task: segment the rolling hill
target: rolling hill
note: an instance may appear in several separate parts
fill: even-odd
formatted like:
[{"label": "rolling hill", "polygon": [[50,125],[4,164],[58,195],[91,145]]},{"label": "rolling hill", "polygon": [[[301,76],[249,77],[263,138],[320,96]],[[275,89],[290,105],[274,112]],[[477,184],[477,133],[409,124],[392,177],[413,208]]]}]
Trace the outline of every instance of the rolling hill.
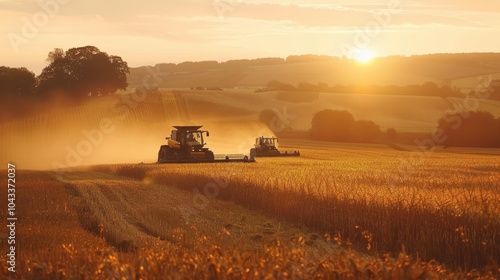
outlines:
[{"label": "rolling hill", "polygon": [[[248,154],[255,138],[261,135],[271,135],[284,129],[308,131],[314,113],[324,109],[341,109],[350,111],[355,118],[372,120],[379,124],[382,130],[392,127],[402,132],[430,132],[436,127],[437,121],[446,111],[453,109],[452,102],[464,102],[463,99],[407,96],[335,94],[330,93],[268,92],[259,93],[236,91],[213,91],[176,90],[172,91],[150,92],[143,95],[124,94],[99,98],[75,107],[61,107],[42,114],[1,124],[2,134],[0,138],[0,158],[5,161],[12,160],[25,168],[39,168],[43,169],[102,163],[155,162],[160,145],[165,143],[165,137],[169,136],[172,125],[202,125],[212,133],[207,144],[216,154],[239,153]],[[500,102],[491,100],[481,101],[480,109],[491,111],[496,117],[500,116]],[[278,125],[259,121],[261,113],[266,110],[274,112],[280,119]]]},{"label": "rolling hill", "polygon": [[242,60],[222,62],[185,62],[177,65],[161,63],[151,67],[144,67],[132,68],[129,77],[130,89],[144,85],[144,81],[150,74],[155,76],[159,88],[221,87],[226,88],[244,87],[253,88],[265,86],[269,80],[278,80],[284,83],[296,85],[302,82],[315,83],[326,83],[330,85],[370,84],[381,85],[399,85],[420,84],[431,81],[441,85],[446,85],[469,90],[475,88],[478,83],[477,76],[496,78],[500,77],[500,53],[472,53],[470,54],[444,54],[422,55],[407,57],[394,56],[390,57],[376,58],[365,64],[350,60],[331,57],[309,55],[303,56],[290,56],[286,60],[275,58],[252,60]]}]

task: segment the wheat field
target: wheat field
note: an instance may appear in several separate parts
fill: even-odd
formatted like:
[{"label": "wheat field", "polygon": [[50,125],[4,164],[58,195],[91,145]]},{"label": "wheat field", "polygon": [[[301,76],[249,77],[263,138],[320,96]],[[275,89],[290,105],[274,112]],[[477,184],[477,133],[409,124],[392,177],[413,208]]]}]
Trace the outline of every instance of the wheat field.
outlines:
[{"label": "wheat field", "polygon": [[[18,279],[293,279],[299,278],[336,279],[440,279],[475,278],[494,279],[498,274],[499,212],[498,155],[459,150],[433,153],[426,158],[426,162],[400,180],[391,175],[401,162],[401,154],[382,146],[312,143],[290,140],[282,145],[300,146],[303,158],[261,159],[256,163],[159,165],[155,164],[101,165],[61,172],[25,172],[18,175],[24,182],[21,186],[23,201],[18,208],[26,226],[19,231],[21,249]],[[4,266],[3,276],[12,277]]]},{"label": "wheat field", "polygon": [[[16,273],[12,274],[7,268],[5,255],[0,256],[2,263],[0,274],[2,279],[262,279],[331,278],[387,278],[391,277],[408,279],[445,277],[451,280],[458,275],[436,262],[423,263],[405,254],[392,258],[388,256],[381,258],[365,256],[354,251],[339,248],[336,241],[313,234],[308,234],[307,230],[289,230],[285,224],[229,203],[212,201],[211,208],[219,208],[219,212],[208,208],[195,224],[186,224],[175,210],[176,202],[188,204],[190,194],[161,185],[142,182],[95,172],[66,172],[66,182],[55,181],[51,172],[20,172],[17,177],[24,179],[18,186],[23,199],[18,202],[18,215],[23,218],[17,234],[18,251]],[[238,221],[220,226],[213,221],[214,215],[220,223],[229,213],[237,213]],[[0,246],[6,245],[5,239],[0,239]],[[470,272],[468,276],[477,276],[479,272]]]},{"label": "wheat field", "polygon": [[[24,198],[19,210],[26,226],[20,228],[19,241],[21,247],[18,279],[287,279],[305,278],[330,279],[465,279],[474,278],[493,279],[498,276],[500,217],[499,155],[470,150],[435,151],[403,176],[394,173],[404,161],[400,152],[380,145],[328,144],[320,142],[307,143],[295,140],[284,140],[282,149],[300,146],[303,158],[259,159],[257,163],[203,164],[169,164],[99,165],[57,172],[25,172],[18,175],[23,181],[20,195]],[[4,266],[3,276],[12,277]]]},{"label": "wheat field", "polygon": [[500,224],[500,205],[499,154],[473,154],[450,152],[433,152],[409,169],[403,169],[406,158],[415,157],[416,152],[401,153],[382,147],[347,146],[313,148],[304,150],[305,158],[291,159],[261,159],[258,164],[237,166],[213,165],[199,167],[195,165],[161,166],[130,166],[100,167],[115,173],[152,182],[177,186],[189,191],[196,187],[200,192],[207,191],[207,184],[216,185],[216,198],[235,202],[251,209],[260,210],[283,219],[337,236],[347,243],[363,244],[366,250],[378,252],[397,252],[403,248],[426,259],[436,259],[454,267],[469,269],[498,264]]},{"label": "wheat field", "polygon": [[[259,158],[257,163],[203,164],[154,164],[158,147],[163,144],[171,125],[201,123],[212,132],[207,144],[216,153],[247,153],[255,137],[270,130],[257,121],[263,99],[275,108],[298,114],[290,125],[301,126],[320,106],[348,106],[355,101],[343,97],[320,95],[318,100],[297,104],[290,100],[274,99],[276,94],[262,95],[237,94],[238,103],[224,93],[203,94],[170,92],[152,94],[142,101],[128,106],[129,111],[113,111],[115,97],[74,108],[64,108],[40,116],[3,124],[0,158],[19,160],[19,215],[22,219],[18,230],[19,252],[18,272],[14,275],[1,265],[1,278],[24,279],[362,279],[497,279],[500,273],[500,154],[497,150],[452,148],[421,151],[416,147],[405,146],[396,149],[383,145],[350,144],[318,142],[305,139],[281,139],[280,148],[286,150],[301,150],[301,158]],[[67,165],[67,148],[76,149],[85,138],[81,131],[97,129],[102,119],[110,119],[115,127],[76,167]],[[431,104],[433,114],[422,126],[429,124],[446,107],[429,99],[420,99],[421,104]],[[208,114],[207,105],[235,117],[229,122],[220,116]],[[392,121],[404,118],[402,108],[386,117]],[[60,170],[48,171],[55,160],[68,166]],[[409,101],[394,98],[388,106]],[[7,247],[6,239],[0,238],[0,247]],[[408,120],[419,119],[407,111]],[[7,192],[0,192],[0,199],[5,200]],[[6,213],[1,212],[0,219],[6,220]],[[2,171],[0,176],[4,181],[6,172]],[[0,259],[5,264],[4,253]]]}]

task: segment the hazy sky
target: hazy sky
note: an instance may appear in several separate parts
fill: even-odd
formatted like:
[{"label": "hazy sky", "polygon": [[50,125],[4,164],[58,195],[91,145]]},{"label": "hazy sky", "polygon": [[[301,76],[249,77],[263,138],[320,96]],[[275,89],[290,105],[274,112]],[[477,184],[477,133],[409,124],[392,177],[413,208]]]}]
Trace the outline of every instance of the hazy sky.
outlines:
[{"label": "hazy sky", "polygon": [[241,58],[274,57],[285,57],[292,54],[350,55],[359,50],[368,50],[378,56],[452,52],[500,52],[500,1],[496,0],[386,0],[382,1],[364,0],[291,0],[287,1],[267,0],[222,1],[208,0],[145,0],[141,1],[53,0],[0,0],[0,65],[15,67],[25,66],[38,74],[46,64],[45,60],[49,51],[56,47],[65,49],[88,45],[93,45],[110,54],[121,56],[130,66],[153,65],[159,62],[174,62],[206,60],[225,60]]}]

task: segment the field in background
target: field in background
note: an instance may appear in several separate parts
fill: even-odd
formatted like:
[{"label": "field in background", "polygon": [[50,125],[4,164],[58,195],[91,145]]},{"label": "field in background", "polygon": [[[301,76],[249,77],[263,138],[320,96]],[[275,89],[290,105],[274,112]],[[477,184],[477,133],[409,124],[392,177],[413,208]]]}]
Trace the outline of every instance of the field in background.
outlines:
[{"label": "field in background", "polygon": [[476,88],[479,82],[477,78],[480,76],[485,78],[490,76],[494,79],[499,77],[500,71],[499,54],[489,53],[491,54],[442,54],[406,57],[389,57],[377,58],[366,64],[338,60],[334,58],[327,60],[306,60],[270,65],[254,65],[242,63],[236,63],[232,66],[214,65],[210,68],[196,68],[190,69],[186,66],[176,70],[159,64],[151,68],[144,67],[132,68],[129,77],[130,88],[143,87],[144,79],[153,73],[160,88],[187,88],[196,87],[251,88],[263,87],[271,80],[278,80],[287,84],[297,85],[303,82],[316,84],[321,83],[326,83],[331,86],[360,84],[371,85],[394,85],[403,86],[411,84],[422,84],[426,82],[434,82],[439,85],[446,85],[468,90]]},{"label": "field in background", "polygon": [[[273,92],[258,93],[176,90],[164,92],[149,92],[142,95],[118,95],[96,99],[77,107],[56,108],[50,112],[36,116],[0,124],[1,133],[0,140],[0,159],[5,160],[15,159],[19,165],[28,168],[42,169],[103,163],[116,163],[155,162],[158,150],[168,136],[173,125],[203,125],[212,135],[207,139],[208,145],[216,154],[235,153],[248,153],[256,137],[262,135],[272,135],[269,125],[259,122],[259,114],[265,110],[270,110],[282,116],[286,116],[285,123],[288,128],[299,131],[308,131],[313,115],[320,110],[329,109],[349,110],[356,119],[374,120],[384,130],[388,128],[394,128],[400,132],[426,133],[431,131],[436,127],[437,121],[446,111],[454,108],[450,105],[464,100],[427,97],[372,95],[358,95],[323,93]],[[500,117],[500,101],[487,100],[481,102],[480,109],[492,112],[495,116]]]}]

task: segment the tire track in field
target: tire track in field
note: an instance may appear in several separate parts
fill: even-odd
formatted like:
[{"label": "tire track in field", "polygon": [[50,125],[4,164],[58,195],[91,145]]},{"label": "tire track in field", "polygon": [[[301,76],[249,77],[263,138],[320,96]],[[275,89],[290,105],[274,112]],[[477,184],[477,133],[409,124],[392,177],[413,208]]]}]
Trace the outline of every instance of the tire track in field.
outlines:
[{"label": "tire track in field", "polygon": [[[308,230],[268,216],[235,203],[211,198],[206,208],[202,209],[196,208],[192,190],[187,191],[168,183],[158,182],[154,184],[145,184],[140,181],[121,176],[124,172],[115,173],[117,169],[102,169],[98,172],[79,172],[74,174],[71,184],[78,185],[82,182],[91,182],[114,209],[123,215],[128,224],[132,225],[137,232],[150,238],[154,236],[158,240],[157,230],[152,223],[158,224],[162,222],[166,225],[162,232],[167,242],[177,244],[182,241],[175,237],[180,232],[190,235],[210,236],[217,239],[222,237],[228,238],[227,233],[230,232],[232,242],[236,242],[239,246],[250,249],[259,244],[266,244],[278,238],[285,240],[294,240],[299,236],[310,236],[308,243],[312,252],[327,250],[331,251],[339,248],[335,245],[316,238],[323,233],[312,232]],[[156,215],[157,219],[143,222],[148,215]],[[188,220],[186,220],[185,211],[192,211]],[[177,214],[180,220],[172,220],[171,216]],[[144,211],[135,213],[139,207]],[[163,207],[163,212],[158,210]]]},{"label": "tire track in field", "polygon": [[72,204],[76,209],[79,221],[83,228],[95,235],[102,237],[111,245],[122,251],[135,250],[149,240],[175,242],[170,233],[171,227],[151,227],[165,218],[163,214],[169,211],[168,207],[163,211],[157,212],[159,207],[154,207],[152,212],[151,206],[147,204],[151,196],[138,188],[139,182],[131,180],[121,180],[93,172],[68,172],[65,177],[69,179],[66,185],[66,191],[72,199]]},{"label": "tire track in field", "polygon": [[175,242],[169,236],[165,234],[152,229],[147,226],[142,222],[143,216],[135,211],[137,207],[149,208],[148,205],[134,205],[135,197],[137,197],[137,193],[131,193],[131,187],[124,188],[120,188],[112,187],[106,184],[99,183],[98,185],[106,198],[108,198],[109,202],[113,204],[117,210],[124,214],[124,217],[127,222],[131,224],[140,231],[147,235],[157,238],[163,241]]}]

